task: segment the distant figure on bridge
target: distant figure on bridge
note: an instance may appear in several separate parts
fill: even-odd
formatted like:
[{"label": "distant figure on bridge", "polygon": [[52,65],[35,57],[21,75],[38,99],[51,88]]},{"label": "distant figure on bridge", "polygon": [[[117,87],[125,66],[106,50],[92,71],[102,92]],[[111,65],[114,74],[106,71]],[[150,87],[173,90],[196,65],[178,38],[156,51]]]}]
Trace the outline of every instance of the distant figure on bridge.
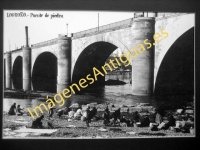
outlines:
[{"label": "distant figure on bridge", "polygon": [[12,103],[14,104],[12,105],[11,106],[8,113],[10,115],[16,115],[16,103]]},{"label": "distant figure on bridge", "polygon": [[16,113],[18,116],[22,116],[24,113],[24,108],[20,108],[20,105],[17,105],[16,112]]}]

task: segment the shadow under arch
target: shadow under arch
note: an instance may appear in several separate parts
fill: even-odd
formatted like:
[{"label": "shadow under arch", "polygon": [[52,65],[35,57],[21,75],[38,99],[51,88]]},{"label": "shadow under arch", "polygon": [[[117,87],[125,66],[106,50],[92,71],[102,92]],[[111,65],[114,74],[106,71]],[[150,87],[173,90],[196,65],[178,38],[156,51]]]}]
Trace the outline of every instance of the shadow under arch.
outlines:
[{"label": "shadow under arch", "polygon": [[50,52],[44,52],[40,54],[35,61],[34,66],[33,64],[32,76],[32,80],[33,90],[44,91],[56,93],[57,75],[57,57],[53,54]]},{"label": "shadow under arch", "polygon": [[[191,98],[194,94],[194,27],[192,27],[192,28],[188,30],[177,39],[169,49],[162,61],[161,65],[160,65],[158,73],[155,84],[155,88],[154,92],[156,96],[163,95],[168,95],[170,96],[181,95],[186,98],[190,97]],[[169,96],[164,98],[169,99]]]},{"label": "shadow under arch", "polygon": [[[105,81],[105,76],[98,75],[97,77],[97,81],[93,81],[95,82],[91,84],[88,83],[92,82],[86,79],[86,77],[89,73],[90,74],[92,75],[89,77],[94,79],[93,67],[97,68],[101,73],[105,74],[101,67],[103,66],[108,58],[117,48],[118,47],[108,42],[96,42],[86,47],[79,56],[74,66],[74,67],[72,75],[72,83],[76,83],[78,84],[80,79],[83,78],[87,80],[88,86],[85,89],[81,88],[81,92],[78,92],[79,94],[87,92],[92,92],[92,90],[95,90],[95,87],[104,87]],[[99,93],[102,93],[104,91],[99,91]],[[101,89],[104,90],[104,88]]]},{"label": "shadow under arch", "polygon": [[23,87],[23,58],[20,56],[19,56],[15,59],[12,71],[12,75],[13,85],[14,89],[22,89]]}]

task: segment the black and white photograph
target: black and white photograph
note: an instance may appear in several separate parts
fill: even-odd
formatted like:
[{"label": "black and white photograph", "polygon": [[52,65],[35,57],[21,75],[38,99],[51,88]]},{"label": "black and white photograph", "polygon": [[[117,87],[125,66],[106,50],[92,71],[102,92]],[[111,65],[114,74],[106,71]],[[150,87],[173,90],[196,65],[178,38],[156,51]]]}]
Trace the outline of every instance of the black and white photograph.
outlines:
[{"label": "black and white photograph", "polygon": [[3,90],[2,139],[90,139],[94,140],[101,139],[171,138],[180,138],[196,137],[195,94],[195,13],[183,12],[132,11],[74,10],[45,10],[3,9]]}]

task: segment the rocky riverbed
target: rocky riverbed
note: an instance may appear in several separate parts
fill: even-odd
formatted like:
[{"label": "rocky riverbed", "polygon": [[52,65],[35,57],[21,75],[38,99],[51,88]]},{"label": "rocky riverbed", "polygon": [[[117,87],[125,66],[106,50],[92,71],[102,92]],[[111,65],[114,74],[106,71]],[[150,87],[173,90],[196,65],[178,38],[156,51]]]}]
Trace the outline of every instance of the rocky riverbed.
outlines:
[{"label": "rocky riverbed", "polygon": [[[92,103],[88,104],[91,107],[97,107],[97,115],[100,119],[95,119],[90,123],[90,127],[86,127],[86,122],[79,119],[74,119],[58,118],[55,113],[54,116],[51,120],[52,124],[54,128],[52,133],[25,132],[15,132],[20,129],[25,131],[27,125],[32,122],[32,118],[26,115],[20,116],[8,116],[4,111],[3,122],[3,138],[128,138],[151,137],[193,137],[194,135],[193,133],[180,131],[176,132],[175,130],[170,128],[166,130],[160,129],[162,130],[154,131],[149,130],[149,126],[137,127],[128,127],[122,123],[120,125],[108,126],[104,126],[101,118],[104,108],[108,105],[109,109],[111,113],[115,110],[120,107],[121,109],[121,115],[123,115],[130,119],[131,119],[131,113],[135,111],[139,112],[140,117],[147,116],[147,117],[154,111],[154,107],[149,105],[148,103],[138,103],[134,105],[128,106],[122,105],[124,106],[118,106],[112,103],[108,104],[102,104]],[[186,106],[179,109],[165,109],[164,121],[163,122],[167,123],[169,115],[173,115],[177,122],[181,126],[188,123],[194,125],[194,121],[191,122],[191,120],[194,120],[194,107],[193,102],[189,102]],[[49,130],[47,126],[47,121],[45,118],[43,121],[44,129],[41,130],[47,131]],[[83,112],[86,106],[82,104],[81,108]],[[44,114],[46,119],[48,114]]]}]

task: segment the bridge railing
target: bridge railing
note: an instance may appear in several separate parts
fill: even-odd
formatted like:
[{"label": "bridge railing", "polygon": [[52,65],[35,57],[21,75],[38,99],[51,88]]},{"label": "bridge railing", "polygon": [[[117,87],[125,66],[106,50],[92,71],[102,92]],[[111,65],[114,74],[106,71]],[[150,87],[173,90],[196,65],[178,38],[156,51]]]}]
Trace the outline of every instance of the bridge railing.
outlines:
[{"label": "bridge railing", "polygon": [[[106,25],[101,26],[86,30],[74,33],[72,37],[75,38],[79,38],[95,34],[111,31],[125,28],[130,27],[133,21],[133,18],[129,18],[131,19],[128,19],[117,22]],[[57,40],[59,39],[56,38],[48,41],[47,41],[31,45],[31,47],[36,48],[52,45],[57,44]],[[175,14],[173,13],[174,14],[170,13],[166,13],[165,12],[161,13],[158,13],[156,17],[170,16],[172,16]],[[175,13],[176,15],[180,15],[183,13]],[[133,17],[138,18],[136,17],[141,17],[140,15],[138,16],[136,15]]]},{"label": "bridge railing", "polygon": [[22,50],[22,48],[18,48],[18,49],[13,50],[10,52],[17,52]]},{"label": "bridge railing", "polygon": [[133,18],[129,18],[131,19],[128,19],[121,21],[113,23],[106,25],[102,25],[104,26],[97,27],[87,30],[82,31],[75,33],[73,33],[73,38],[77,38],[84,37],[84,36],[98,33],[106,32],[110,30],[120,29],[123,28],[130,27],[133,20]]},{"label": "bridge railing", "polygon": [[[131,26],[131,21],[132,23],[133,18],[129,18],[131,19],[128,19],[117,22],[106,25],[105,25],[98,27],[87,30],[82,31],[75,33],[73,33],[73,38],[78,38],[82,37],[86,35],[90,35],[92,34],[105,32],[111,30],[123,28]],[[36,48],[43,47],[51,45],[57,44],[58,37],[54,39],[50,40],[35,44],[32,44],[31,47]]]},{"label": "bridge railing", "polygon": [[43,47],[51,45],[57,44],[57,42],[58,38],[57,38],[50,40],[39,43],[35,44],[32,44],[31,47],[36,48]]}]

